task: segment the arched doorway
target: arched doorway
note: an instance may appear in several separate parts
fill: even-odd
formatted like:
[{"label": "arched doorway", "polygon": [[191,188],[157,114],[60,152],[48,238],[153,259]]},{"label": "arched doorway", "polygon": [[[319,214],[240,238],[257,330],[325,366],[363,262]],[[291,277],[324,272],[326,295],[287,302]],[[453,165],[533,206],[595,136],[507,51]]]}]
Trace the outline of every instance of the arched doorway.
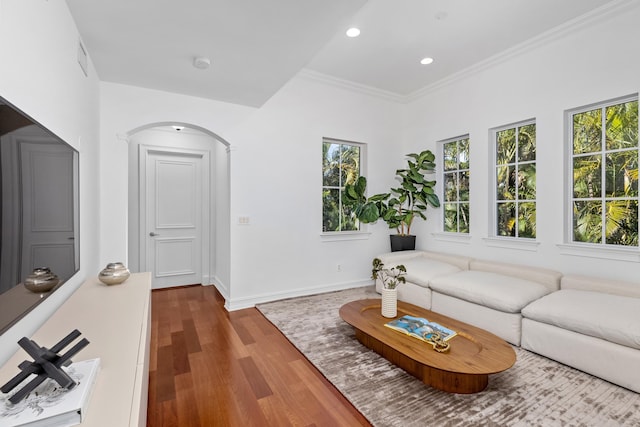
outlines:
[{"label": "arched doorway", "polygon": [[[215,284],[226,298],[229,294],[230,277],[229,242],[229,143],[211,131],[188,123],[163,122],[148,124],[130,131],[127,135],[129,146],[128,245],[128,266],[133,271],[152,271],[155,288],[196,283]],[[156,208],[159,197],[166,204],[169,197],[178,197],[177,204],[183,205],[193,202],[200,207],[195,209],[201,220],[198,227],[183,219],[190,218],[187,210],[172,211],[160,218],[162,232],[152,223],[155,213],[150,213],[148,207]],[[149,183],[159,177],[161,183],[177,180],[167,191],[162,190],[158,193],[158,187]],[[171,261],[158,269],[159,263]],[[170,206],[177,203],[169,201]],[[195,262],[188,265],[190,259]]]}]

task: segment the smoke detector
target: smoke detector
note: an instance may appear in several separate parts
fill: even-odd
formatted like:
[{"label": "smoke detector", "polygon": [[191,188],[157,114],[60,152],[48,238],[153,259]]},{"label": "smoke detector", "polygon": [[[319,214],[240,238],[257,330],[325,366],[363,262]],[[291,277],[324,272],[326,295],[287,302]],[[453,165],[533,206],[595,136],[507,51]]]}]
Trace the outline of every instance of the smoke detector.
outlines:
[{"label": "smoke detector", "polygon": [[208,69],[211,63],[210,59],[206,57],[199,56],[194,58],[193,65],[195,68],[202,69]]}]

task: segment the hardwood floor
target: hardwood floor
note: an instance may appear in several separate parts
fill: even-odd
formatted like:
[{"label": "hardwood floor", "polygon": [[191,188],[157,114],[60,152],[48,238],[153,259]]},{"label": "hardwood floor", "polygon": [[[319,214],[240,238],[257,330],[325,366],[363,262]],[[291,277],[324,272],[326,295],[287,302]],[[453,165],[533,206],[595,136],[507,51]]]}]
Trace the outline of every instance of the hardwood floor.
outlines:
[{"label": "hardwood floor", "polygon": [[148,412],[147,427],[176,426],[371,426],[368,422],[256,308],[229,312],[224,309],[224,300],[213,286],[190,286],[152,291],[152,321]]}]

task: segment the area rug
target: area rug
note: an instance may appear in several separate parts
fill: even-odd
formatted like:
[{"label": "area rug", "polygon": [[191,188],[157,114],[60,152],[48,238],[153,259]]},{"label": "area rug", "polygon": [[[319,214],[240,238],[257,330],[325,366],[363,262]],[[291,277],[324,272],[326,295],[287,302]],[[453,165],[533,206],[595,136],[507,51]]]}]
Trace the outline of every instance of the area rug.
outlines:
[{"label": "area rug", "polygon": [[482,392],[470,395],[450,394],[433,389],[389,362],[357,341],[352,327],[340,319],[338,310],[343,304],[358,299],[379,297],[372,286],[262,304],[258,308],[374,426],[595,426],[640,426],[640,395],[533,353],[516,347],[517,361],[512,368],[502,373],[490,376],[488,387]]}]

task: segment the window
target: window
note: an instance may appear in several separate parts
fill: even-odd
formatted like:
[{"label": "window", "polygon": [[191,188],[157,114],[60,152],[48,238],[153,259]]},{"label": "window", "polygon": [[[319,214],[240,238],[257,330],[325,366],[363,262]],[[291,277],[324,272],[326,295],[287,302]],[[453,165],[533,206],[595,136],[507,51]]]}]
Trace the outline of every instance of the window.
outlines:
[{"label": "window", "polygon": [[571,183],[572,241],[577,242],[603,245],[638,246],[638,98],[634,97],[571,111],[568,115],[570,150],[571,148]]},{"label": "window", "polygon": [[348,207],[342,205],[342,197],[345,185],[353,183],[360,176],[365,145],[357,143],[324,138],[323,143],[323,150],[322,169],[323,173],[322,196],[322,205],[323,213],[322,218],[323,232],[357,231],[361,226]]},{"label": "window", "polygon": [[443,228],[444,232],[460,233],[469,233],[470,210],[469,207],[469,179],[470,175],[469,154],[469,137],[463,137],[445,141],[442,144],[443,162],[443,196],[444,201],[443,206],[444,215],[443,220]]},{"label": "window", "polygon": [[495,183],[496,187],[495,212],[495,235],[499,237],[536,238],[536,125],[534,121],[527,121],[494,130],[495,140]]}]

